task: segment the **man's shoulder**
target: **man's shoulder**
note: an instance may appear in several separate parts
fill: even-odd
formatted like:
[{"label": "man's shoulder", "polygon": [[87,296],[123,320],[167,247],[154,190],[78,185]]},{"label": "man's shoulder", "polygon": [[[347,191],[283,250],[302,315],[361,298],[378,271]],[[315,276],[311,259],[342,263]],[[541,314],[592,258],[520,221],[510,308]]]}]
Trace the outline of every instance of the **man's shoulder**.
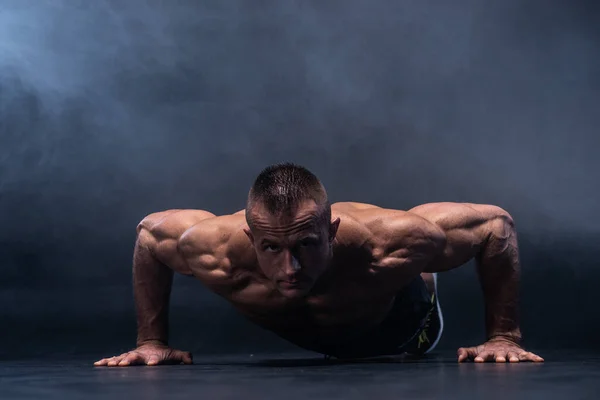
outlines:
[{"label": "man's shoulder", "polygon": [[416,214],[404,210],[385,208],[365,203],[346,202],[342,203],[336,203],[332,204],[332,218],[340,217],[344,221],[348,222],[356,228],[365,227],[376,232],[382,228],[387,227],[391,224],[396,226],[400,225],[408,227],[415,226],[422,224],[428,224],[427,220]]},{"label": "man's shoulder", "polygon": [[207,218],[195,224],[185,231],[179,239],[178,245],[182,253],[190,255],[214,255],[220,258],[226,257],[230,258],[235,255],[245,251],[249,246],[249,240],[244,232],[248,227],[244,215],[240,213],[224,215]]},{"label": "man's shoulder", "polygon": [[213,218],[215,215],[207,211],[202,210],[182,209],[171,209],[168,210],[152,213],[143,218],[137,226],[138,233],[144,230],[152,234],[157,239],[178,239],[183,233],[196,224],[207,219]]},{"label": "man's shoulder", "polygon": [[390,209],[362,203],[339,203],[341,206],[332,205],[332,216],[335,220],[338,216],[342,221],[339,232],[347,242],[356,243],[367,243],[374,248],[393,242],[399,245],[416,235],[435,234],[439,230],[431,222],[419,215],[411,212],[397,209]]}]

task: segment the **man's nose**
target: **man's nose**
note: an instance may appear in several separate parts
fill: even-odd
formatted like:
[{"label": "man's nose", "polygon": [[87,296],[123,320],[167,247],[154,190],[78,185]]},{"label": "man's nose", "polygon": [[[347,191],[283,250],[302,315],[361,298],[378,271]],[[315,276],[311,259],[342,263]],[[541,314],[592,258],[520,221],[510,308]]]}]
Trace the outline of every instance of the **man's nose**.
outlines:
[{"label": "man's nose", "polygon": [[300,262],[294,255],[292,252],[287,252],[285,259],[284,270],[285,274],[289,276],[298,274],[300,272],[302,268]]}]

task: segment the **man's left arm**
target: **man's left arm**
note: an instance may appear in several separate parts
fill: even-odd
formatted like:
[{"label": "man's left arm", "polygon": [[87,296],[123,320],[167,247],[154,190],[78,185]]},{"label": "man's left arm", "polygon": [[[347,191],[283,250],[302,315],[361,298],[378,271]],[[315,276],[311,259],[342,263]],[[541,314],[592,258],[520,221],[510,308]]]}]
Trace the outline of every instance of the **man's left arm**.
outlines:
[{"label": "man's left arm", "polygon": [[487,205],[448,203],[435,203],[417,207],[409,211],[426,219],[439,227],[445,234],[445,245],[443,251],[429,263],[424,272],[441,272],[461,266],[470,260],[475,259],[485,302],[486,342],[479,346],[458,349],[458,361],[473,360],[477,362],[494,361],[498,362],[543,361],[538,355],[525,351],[521,346],[521,333],[519,319],[519,303],[520,265],[516,230],[511,216],[499,207]]}]

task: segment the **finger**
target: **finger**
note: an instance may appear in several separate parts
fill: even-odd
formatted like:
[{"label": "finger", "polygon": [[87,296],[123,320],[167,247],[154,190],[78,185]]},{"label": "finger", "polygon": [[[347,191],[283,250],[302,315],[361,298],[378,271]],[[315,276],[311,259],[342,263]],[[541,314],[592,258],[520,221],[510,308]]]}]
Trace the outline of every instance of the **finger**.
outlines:
[{"label": "finger", "polygon": [[531,352],[528,352],[528,356],[527,359],[528,361],[537,362],[544,362],[544,359],[541,357]]},{"label": "finger", "polygon": [[483,351],[478,354],[477,357],[475,357],[474,361],[480,363],[488,361],[493,361],[494,359],[494,353],[489,351]]},{"label": "finger", "polygon": [[495,358],[495,362],[498,363],[504,363],[506,362],[507,354],[505,351],[496,351],[494,355],[492,356]]},{"label": "finger", "polygon": [[529,361],[532,353],[528,352],[522,352],[518,354],[518,356],[520,361]]},{"label": "finger", "polygon": [[469,359],[471,359],[476,356],[476,352],[474,348],[459,348],[457,352],[458,357],[458,361],[459,363],[465,361]]},{"label": "finger", "polygon": [[120,360],[120,358],[119,356],[115,356],[115,357],[110,358],[107,365],[110,367],[115,366],[117,366]]},{"label": "finger", "polygon": [[141,358],[139,354],[134,352],[131,352],[119,362],[118,366],[127,366],[139,364],[141,360]]},{"label": "finger", "polygon": [[520,361],[528,361],[528,357],[530,357],[530,353],[528,352],[522,352],[518,354],[518,356]]},{"label": "finger", "polygon": [[520,361],[518,356],[516,352],[512,351],[511,351],[507,353],[507,357],[509,362],[513,363],[517,363]]},{"label": "finger", "polygon": [[146,365],[151,366],[158,365],[160,361],[158,356],[153,355],[149,357],[146,363]]},{"label": "finger", "polygon": [[526,361],[541,362],[545,361],[540,357],[533,353],[529,352],[522,352],[524,353],[520,353],[519,356],[520,361]]},{"label": "finger", "polygon": [[130,364],[130,361],[128,360],[130,356],[130,354],[128,353],[126,353],[119,356],[118,361],[118,366],[126,366]]},{"label": "finger", "polygon": [[171,364],[192,364],[192,357],[191,353],[177,350],[173,351],[166,362],[166,363]]},{"label": "finger", "polygon": [[460,363],[467,359],[467,353],[466,349],[462,348],[459,348],[457,351],[458,362]]},{"label": "finger", "polygon": [[115,356],[107,358],[104,358],[94,363],[95,366],[109,366],[112,361],[117,360],[117,364],[119,362],[122,357],[126,356],[129,353],[124,353],[119,356]]},{"label": "finger", "polygon": [[182,352],[182,362],[185,364],[193,364],[193,357],[191,353],[189,352]]}]

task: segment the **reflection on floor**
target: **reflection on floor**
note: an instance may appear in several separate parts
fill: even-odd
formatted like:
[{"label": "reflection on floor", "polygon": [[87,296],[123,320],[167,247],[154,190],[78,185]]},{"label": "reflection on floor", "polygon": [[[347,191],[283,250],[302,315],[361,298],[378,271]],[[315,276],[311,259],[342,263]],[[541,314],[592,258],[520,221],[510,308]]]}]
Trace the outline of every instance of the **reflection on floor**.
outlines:
[{"label": "reflection on floor", "polygon": [[190,366],[171,366],[118,368],[94,367],[90,364],[98,357],[68,359],[0,360],[0,399],[93,399],[97,398],[174,399],[200,398],[205,399],[260,399],[284,396],[285,400],[300,399],[382,399],[386,398],[409,399],[507,398],[512,399],[593,399],[600,391],[600,354],[588,355],[580,353],[539,351],[548,361],[543,364],[457,364],[451,353],[441,353],[422,360],[387,358],[349,362],[326,360],[309,353],[277,355],[208,356],[195,355],[195,364]]}]

